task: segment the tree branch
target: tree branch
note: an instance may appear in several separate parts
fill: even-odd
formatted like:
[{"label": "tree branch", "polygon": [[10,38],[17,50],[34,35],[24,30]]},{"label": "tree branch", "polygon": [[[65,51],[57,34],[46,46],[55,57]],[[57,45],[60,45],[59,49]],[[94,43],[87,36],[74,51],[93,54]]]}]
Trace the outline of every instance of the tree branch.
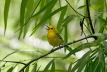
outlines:
[{"label": "tree branch", "polygon": [[5,62],[16,63],[17,63],[21,64],[26,65],[25,63],[16,61],[12,61],[0,60],[0,61]]},{"label": "tree branch", "polygon": [[[90,12],[89,5],[88,1],[90,0],[86,0],[86,4],[88,17],[90,26],[93,34],[95,33],[93,26],[91,19]],[[97,38],[98,37],[94,37],[95,41]]]},{"label": "tree branch", "polygon": [[70,4],[67,0],[65,0],[70,7],[78,14],[83,17],[87,18],[89,18],[85,16],[76,11]]},{"label": "tree branch", "polygon": [[54,49],[53,49],[47,53],[44,54],[28,62],[19,72],[24,72],[24,69],[29,65],[35,61],[39,60],[39,59],[44,57],[58,50],[67,46],[68,45],[70,45],[80,41],[88,38],[94,38],[94,36],[89,36],[82,38],[68,43],[64,45],[58,47]]}]

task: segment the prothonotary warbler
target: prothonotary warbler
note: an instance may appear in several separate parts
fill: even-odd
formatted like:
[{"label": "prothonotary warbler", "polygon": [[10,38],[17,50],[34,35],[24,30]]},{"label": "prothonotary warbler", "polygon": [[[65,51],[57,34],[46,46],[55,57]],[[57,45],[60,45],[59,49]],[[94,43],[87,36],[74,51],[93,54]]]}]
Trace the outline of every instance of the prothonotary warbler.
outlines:
[{"label": "prothonotary warbler", "polygon": [[62,45],[64,42],[62,38],[58,33],[57,28],[56,30],[55,26],[47,26],[47,30],[48,32],[47,37],[49,44],[53,46],[53,47]]}]

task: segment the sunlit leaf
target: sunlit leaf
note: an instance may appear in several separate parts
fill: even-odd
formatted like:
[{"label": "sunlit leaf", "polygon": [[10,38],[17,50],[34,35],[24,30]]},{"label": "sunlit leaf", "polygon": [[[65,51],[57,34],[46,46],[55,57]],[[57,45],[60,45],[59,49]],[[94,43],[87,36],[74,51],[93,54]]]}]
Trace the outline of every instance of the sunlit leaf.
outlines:
[{"label": "sunlit leaf", "polygon": [[14,68],[15,67],[11,67],[6,71],[8,72],[12,72]]},{"label": "sunlit leaf", "polygon": [[10,3],[11,0],[5,0],[5,4],[4,11],[4,23],[5,27],[4,34],[5,34],[7,26],[8,15],[9,11]]},{"label": "sunlit leaf", "polygon": [[89,6],[94,10],[96,10],[101,8],[105,5],[98,5],[94,6]]},{"label": "sunlit leaf", "polygon": [[98,57],[94,57],[93,59],[88,60],[88,64],[87,62],[84,72],[91,72],[89,71],[93,72],[96,72],[96,68],[97,68],[99,64],[98,61]]},{"label": "sunlit leaf", "polygon": [[82,56],[82,58],[80,58],[76,64],[72,69],[71,72],[75,72],[76,69],[78,69],[77,72],[81,72],[83,69],[89,58],[89,56],[91,52],[89,50],[87,53]]},{"label": "sunlit leaf", "polygon": [[95,19],[98,19],[99,16],[106,12],[107,12],[107,11],[101,11],[103,12],[99,12],[96,16]]},{"label": "sunlit leaf", "polygon": [[55,72],[55,62],[53,61],[51,68],[51,72]]},{"label": "sunlit leaf", "polygon": [[91,68],[93,68],[93,72],[97,72],[98,69],[99,71],[98,72],[100,71],[100,68],[98,68],[99,64],[99,60],[97,56],[93,63],[93,67]]},{"label": "sunlit leaf", "polygon": [[102,24],[101,25],[101,29],[100,27],[99,33],[103,33],[105,28],[106,28],[106,25],[107,21],[104,19],[100,17],[99,16],[99,20],[100,20]]},{"label": "sunlit leaf", "polygon": [[[28,0],[26,7],[27,11],[26,9],[25,20],[25,22],[27,22],[31,16],[32,14],[32,12],[34,8],[34,0]],[[30,24],[26,24],[26,26],[24,28],[23,38],[24,38],[30,27]],[[25,24],[25,23],[24,22],[24,24]]]},{"label": "sunlit leaf", "polygon": [[13,72],[18,72],[18,66],[15,66],[13,70]]},{"label": "sunlit leaf", "polygon": [[25,72],[29,72],[30,66],[30,65],[26,67]]},{"label": "sunlit leaf", "polygon": [[36,62],[33,66],[32,71],[30,72],[36,72],[37,70],[37,64]]},{"label": "sunlit leaf", "polygon": [[94,42],[90,43],[86,43],[79,46],[73,50],[68,53],[63,59],[65,59],[72,55],[73,54],[74,54],[79,51],[84,50],[82,49],[88,48],[92,46],[96,46],[97,44]]},{"label": "sunlit leaf", "polygon": [[[82,60],[80,62],[82,61],[82,62],[78,68],[77,72],[81,72],[87,63],[89,59],[89,56],[91,52],[90,51],[86,53],[80,60]],[[79,61],[78,62],[79,62]]]},{"label": "sunlit leaf", "polygon": [[72,68],[72,62],[71,62],[68,68],[68,71],[66,72],[70,72]]},{"label": "sunlit leaf", "polygon": [[36,16],[48,8],[53,5],[54,7],[54,5],[57,1],[58,0],[53,0],[51,1],[47,4],[38,12],[31,17],[34,17]]},{"label": "sunlit leaf", "polygon": [[60,30],[62,26],[62,22],[66,13],[67,9],[67,6],[65,6],[63,10],[61,12],[60,17],[58,21],[57,26],[58,31],[60,31]]},{"label": "sunlit leaf", "polygon": [[81,5],[83,6],[78,7],[78,9],[81,9],[86,7],[86,5]]},{"label": "sunlit leaf", "polygon": [[54,59],[50,61],[43,71],[43,72],[47,72],[50,66],[51,66],[55,59]]},{"label": "sunlit leaf", "polygon": [[105,60],[103,48],[105,48],[101,45],[100,44],[101,49],[100,47],[99,54],[99,61],[101,65],[102,71],[103,72],[105,72]]},{"label": "sunlit leaf", "polygon": [[41,67],[42,66],[39,66],[36,72],[40,72],[39,71]]},{"label": "sunlit leaf", "polygon": [[[33,9],[31,14],[27,21],[24,23],[25,24],[21,26],[16,32],[20,30],[21,28],[22,30],[24,26],[25,27],[28,23],[32,17],[35,11],[39,5],[41,1],[42,0],[40,0],[36,3],[38,4],[35,4],[35,5],[34,9]],[[23,36],[24,39],[25,35],[25,33]]]},{"label": "sunlit leaf", "polygon": [[[74,18],[78,16],[72,15],[68,16],[61,22],[64,23],[73,19]],[[64,25],[65,25],[66,24],[64,24]]]},{"label": "sunlit leaf", "polygon": [[21,4],[20,13],[20,26],[21,30],[20,28],[19,38],[20,38],[23,31],[23,27],[25,19],[24,15],[25,17],[25,10],[27,3],[28,0],[22,0]]}]

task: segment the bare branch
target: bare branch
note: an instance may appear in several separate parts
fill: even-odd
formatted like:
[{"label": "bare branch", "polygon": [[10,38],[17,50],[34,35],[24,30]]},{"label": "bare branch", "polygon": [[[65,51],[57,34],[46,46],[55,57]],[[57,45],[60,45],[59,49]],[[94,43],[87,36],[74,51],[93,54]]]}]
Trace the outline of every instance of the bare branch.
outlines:
[{"label": "bare branch", "polygon": [[78,14],[83,17],[87,18],[89,18],[85,16],[76,11],[70,4],[67,0],[65,0],[70,7]]},{"label": "bare branch", "polygon": [[12,61],[0,60],[0,61],[5,62],[16,63],[17,63],[21,64],[26,65],[25,63],[16,61]]},{"label": "bare branch", "polygon": [[[91,19],[90,12],[89,5],[88,1],[90,0],[86,0],[86,4],[88,17],[91,29],[93,34],[95,33],[93,26]],[[94,37],[95,41],[97,38],[98,37]]]}]

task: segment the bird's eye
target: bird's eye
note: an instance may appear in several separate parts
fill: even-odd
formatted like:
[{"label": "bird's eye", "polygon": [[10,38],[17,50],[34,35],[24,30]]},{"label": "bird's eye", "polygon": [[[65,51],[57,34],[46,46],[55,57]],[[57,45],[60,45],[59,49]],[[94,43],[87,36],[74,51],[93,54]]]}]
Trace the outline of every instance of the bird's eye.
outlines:
[{"label": "bird's eye", "polygon": [[52,27],[51,29],[53,29]]}]

